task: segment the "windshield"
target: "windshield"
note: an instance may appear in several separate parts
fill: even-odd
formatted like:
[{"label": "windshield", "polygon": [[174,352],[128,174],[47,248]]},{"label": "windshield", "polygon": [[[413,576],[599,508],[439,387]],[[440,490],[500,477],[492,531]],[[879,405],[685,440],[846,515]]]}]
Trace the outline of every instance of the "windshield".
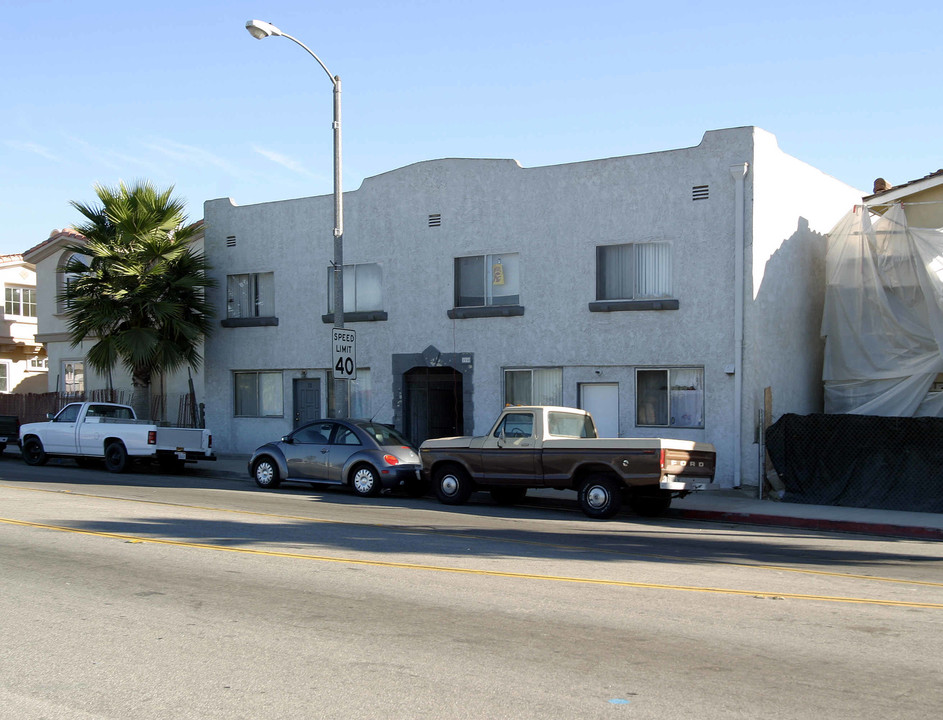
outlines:
[{"label": "windshield", "polygon": [[590,415],[552,411],[548,413],[548,433],[555,436],[582,438],[597,438],[593,422]]},{"label": "windshield", "polygon": [[411,447],[411,443],[396,430],[396,429],[381,423],[364,422],[356,424],[381,446],[404,446]]}]

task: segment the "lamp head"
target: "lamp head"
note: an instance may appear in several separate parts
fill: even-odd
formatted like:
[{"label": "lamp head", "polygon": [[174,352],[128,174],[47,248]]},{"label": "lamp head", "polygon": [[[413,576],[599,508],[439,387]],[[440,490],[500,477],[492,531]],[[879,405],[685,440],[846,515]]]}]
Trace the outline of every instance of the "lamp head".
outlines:
[{"label": "lamp head", "polygon": [[246,22],[246,29],[255,39],[262,39],[274,35],[279,37],[283,33],[275,26],[267,22],[259,20],[250,20]]}]

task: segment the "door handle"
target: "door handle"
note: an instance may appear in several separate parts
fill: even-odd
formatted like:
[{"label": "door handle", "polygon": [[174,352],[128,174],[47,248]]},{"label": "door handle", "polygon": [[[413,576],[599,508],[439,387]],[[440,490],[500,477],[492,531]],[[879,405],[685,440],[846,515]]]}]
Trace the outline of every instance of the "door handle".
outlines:
[{"label": "door handle", "polygon": [[328,450],[327,448],[323,448],[319,451],[323,454],[325,454],[329,451]]}]

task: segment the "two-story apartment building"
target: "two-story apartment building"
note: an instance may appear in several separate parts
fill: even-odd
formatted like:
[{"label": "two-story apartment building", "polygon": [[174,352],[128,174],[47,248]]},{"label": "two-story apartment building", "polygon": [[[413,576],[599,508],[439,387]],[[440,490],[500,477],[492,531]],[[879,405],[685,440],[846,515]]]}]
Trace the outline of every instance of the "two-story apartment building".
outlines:
[{"label": "two-story apartment building", "polygon": [[37,328],[36,274],[34,266],[20,254],[0,255],[0,292],[3,298],[3,312],[0,327],[0,393],[19,393],[44,392],[46,385],[46,358],[42,344],[35,339]]},{"label": "two-story apartment building", "polygon": [[[523,168],[514,160],[447,159],[422,162],[366,179],[358,189],[345,193],[344,276],[346,326],[356,330],[357,379],[348,383],[351,413],[395,424],[416,442],[431,436],[482,433],[505,404],[546,403],[590,408],[606,435],[676,437],[715,443],[720,486],[755,484],[759,472],[758,411],[771,394],[775,414],[822,411],[822,342],[819,335],[824,287],[825,233],[863,193],[780,151],[773,135],[752,126],[707,132],[696,147],[546,167]],[[206,344],[207,421],[221,452],[248,452],[305,421],[326,414],[331,386],[333,198],[321,196],[242,206],[224,198],[205,202],[205,250],[219,286],[211,294],[220,314],[220,326]]]}]

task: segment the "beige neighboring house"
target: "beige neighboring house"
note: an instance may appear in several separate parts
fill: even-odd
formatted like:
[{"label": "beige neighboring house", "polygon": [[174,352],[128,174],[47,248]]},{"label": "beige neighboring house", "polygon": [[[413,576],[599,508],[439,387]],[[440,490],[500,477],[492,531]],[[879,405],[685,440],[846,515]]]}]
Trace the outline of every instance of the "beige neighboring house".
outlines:
[{"label": "beige neighboring house", "polygon": [[[72,393],[87,393],[99,390],[112,389],[130,394],[132,386],[130,375],[121,365],[116,366],[109,377],[97,373],[89,368],[86,361],[86,354],[93,343],[87,340],[74,347],[70,340],[65,309],[57,300],[67,278],[60,270],[74,253],[68,250],[68,246],[82,243],[86,238],[72,229],[52,230],[48,239],[25,252],[23,257],[35,267],[36,307],[38,326],[36,341],[44,346],[48,360],[48,375],[41,391]],[[189,379],[187,367],[173,374],[152,379],[152,395],[167,395],[168,402],[162,420],[177,421],[179,398],[189,393]],[[203,374],[201,369],[191,373],[197,403],[205,402],[203,391]],[[203,237],[201,232],[194,241],[198,250],[202,251]]]},{"label": "beige neighboring house", "polygon": [[35,337],[37,331],[36,274],[34,267],[22,254],[0,255],[0,284],[4,300],[2,320],[0,331],[0,393],[28,393],[45,391],[47,370],[45,353],[42,345]]},{"label": "beige neighboring house", "polygon": [[898,186],[893,186],[882,177],[875,180],[872,195],[863,198],[863,202],[874,212],[882,214],[894,204],[902,204],[909,227],[918,228],[943,228],[943,168],[918,179],[910,181]]}]

